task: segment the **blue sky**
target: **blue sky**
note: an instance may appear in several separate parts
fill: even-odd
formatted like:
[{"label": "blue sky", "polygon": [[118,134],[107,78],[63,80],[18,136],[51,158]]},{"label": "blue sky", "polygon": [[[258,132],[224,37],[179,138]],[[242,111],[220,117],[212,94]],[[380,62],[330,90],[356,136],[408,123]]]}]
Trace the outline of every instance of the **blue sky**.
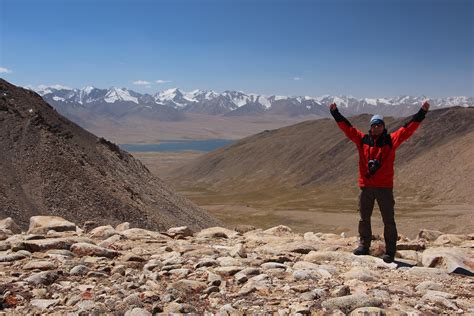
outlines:
[{"label": "blue sky", "polygon": [[459,95],[474,96],[474,1],[448,0],[443,1],[413,0],[328,1],[278,0],[179,0],[169,1],[55,0],[0,0],[0,76],[18,85],[60,84],[72,87],[91,85],[101,88],[116,86],[151,93],[177,86],[186,91],[196,89],[223,91],[230,90],[279,95],[352,95],[358,97],[377,97],[409,94],[436,97]]}]

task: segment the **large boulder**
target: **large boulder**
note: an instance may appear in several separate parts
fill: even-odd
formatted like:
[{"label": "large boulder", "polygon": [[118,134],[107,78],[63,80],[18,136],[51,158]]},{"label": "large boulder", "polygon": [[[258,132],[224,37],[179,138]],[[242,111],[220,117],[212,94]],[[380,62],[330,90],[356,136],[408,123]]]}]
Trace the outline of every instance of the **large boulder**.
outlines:
[{"label": "large boulder", "polygon": [[8,217],[0,221],[0,230],[8,230],[12,232],[14,234],[20,234],[21,232],[21,230],[19,226],[15,223],[11,217]]},{"label": "large boulder", "polygon": [[451,273],[451,272],[474,275],[474,253],[467,249],[456,247],[436,247],[434,248],[430,248],[424,251],[422,255],[422,262],[423,266],[428,267],[432,267],[439,268]]},{"label": "large boulder", "polygon": [[57,232],[72,231],[76,231],[76,225],[73,223],[68,221],[61,217],[55,216],[34,216],[30,218],[30,223],[29,227],[28,234],[46,234],[49,230],[53,230]]}]

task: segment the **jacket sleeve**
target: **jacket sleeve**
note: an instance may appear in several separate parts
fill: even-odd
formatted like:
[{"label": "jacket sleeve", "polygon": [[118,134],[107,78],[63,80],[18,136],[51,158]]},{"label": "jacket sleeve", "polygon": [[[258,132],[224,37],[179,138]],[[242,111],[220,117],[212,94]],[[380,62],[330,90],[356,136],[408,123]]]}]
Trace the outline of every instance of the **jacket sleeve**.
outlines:
[{"label": "jacket sleeve", "polygon": [[337,107],[334,111],[330,111],[332,116],[333,116],[337,123],[339,127],[350,140],[357,144],[359,144],[364,134],[360,131],[353,127],[351,123],[341,114],[340,113]]},{"label": "jacket sleeve", "polygon": [[411,120],[407,122],[404,126],[400,127],[396,132],[391,133],[392,143],[393,141],[393,147],[396,148],[402,144],[406,140],[413,135],[413,134],[418,128],[425,117],[427,111],[420,109],[412,118]]}]

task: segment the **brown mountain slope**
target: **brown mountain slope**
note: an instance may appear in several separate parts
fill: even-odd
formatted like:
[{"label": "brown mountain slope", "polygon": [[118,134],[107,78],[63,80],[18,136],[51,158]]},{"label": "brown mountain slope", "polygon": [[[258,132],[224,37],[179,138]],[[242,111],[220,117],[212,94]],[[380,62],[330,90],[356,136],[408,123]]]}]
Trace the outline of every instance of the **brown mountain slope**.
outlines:
[{"label": "brown mountain slope", "polygon": [[156,229],[162,229],[178,225],[186,225],[196,228],[219,224],[220,223],[188,200],[175,193],[164,183],[151,175],[148,169],[130,155],[104,139],[100,139],[61,116],[36,93],[16,87],[1,79],[0,81],[0,218],[11,216],[25,228],[31,216],[41,214],[58,215],[79,223],[91,219],[101,224],[114,224],[129,220],[134,226]]},{"label": "brown mountain slope", "polygon": [[[336,196],[348,188],[356,189],[358,176],[357,151],[354,144],[348,141],[332,119],[323,119],[310,121],[275,130],[263,132],[241,140],[235,144],[207,154],[171,173],[170,180],[180,187],[209,187],[213,190],[224,192],[247,192],[268,189],[283,188],[318,188],[332,192]],[[472,188],[474,173],[473,157],[474,153],[474,108],[450,108],[430,112],[414,136],[401,146],[397,151],[395,189],[405,196],[441,201],[474,203]],[[362,131],[366,130],[370,115],[360,115],[349,119],[353,124]],[[388,131],[395,130],[410,118],[400,119],[386,118]]]}]

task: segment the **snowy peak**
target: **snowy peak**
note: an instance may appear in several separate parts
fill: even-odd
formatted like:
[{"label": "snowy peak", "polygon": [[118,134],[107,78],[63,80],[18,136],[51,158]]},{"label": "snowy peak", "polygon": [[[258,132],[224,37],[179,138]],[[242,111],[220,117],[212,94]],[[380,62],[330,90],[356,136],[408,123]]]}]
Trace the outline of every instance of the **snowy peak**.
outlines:
[{"label": "snowy peak", "polygon": [[132,96],[128,90],[124,88],[121,89],[117,88],[111,88],[106,94],[104,100],[105,102],[110,103],[114,103],[118,101],[132,102],[138,104],[138,98]]},{"label": "snowy peak", "polygon": [[[311,115],[324,116],[329,116],[327,106],[334,102],[348,115],[354,115],[362,113],[375,113],[400,117],[408,115],[418,108],[427,97],[423,96],[410,96],[406,95],[381,98],[356,98],[352,96],[334,96],[330,95],[316,96],[291,96],[273,95],[269,96],[239,91],[225,91],[221,93],[211,90],[195,90],[188,92],[175,88],[162,91],[153,95],[143,94],[124,88],[99,89],[92,86],[87,86],[80,89],[73,89],[59,85],[50,86],[26,87],[37,92],[48,102],[54,106],[65,107],[69,106],[93,108],[99,104],[121,104],[132,103],[131,112],[137,107],[155,108],[164,106],[180,112],[190,112],[211,115],[258,115],[266,113],[291,116]],[[474,106],[474,97],[453,96],[444,98],[429,99],[433,109],[442,107],[463,106]]]}]

